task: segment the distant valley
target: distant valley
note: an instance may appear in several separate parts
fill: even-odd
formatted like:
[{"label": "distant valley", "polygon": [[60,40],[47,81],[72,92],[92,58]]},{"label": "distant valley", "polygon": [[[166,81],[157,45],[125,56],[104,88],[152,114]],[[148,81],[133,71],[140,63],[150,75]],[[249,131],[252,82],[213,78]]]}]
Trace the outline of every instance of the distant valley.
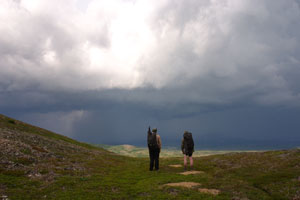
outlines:
[{"label": "distant valley", "polygon": [[[101,147],[111,152],[121,155],[129,156],[130,157],[147,157],[149,156],[148,149],[147,147],[139,147],[132,145],[125,144],[123,145],[102,145],[100,144],[95,146]],[[193,157],[199,157],[213,155],[230,153],[245,152],[259,152],[257,151],[232,150],[195,150]],[[160,157],[181,157],[182,153],[180,149],[172,147],[164,147],[160,153]]]}]

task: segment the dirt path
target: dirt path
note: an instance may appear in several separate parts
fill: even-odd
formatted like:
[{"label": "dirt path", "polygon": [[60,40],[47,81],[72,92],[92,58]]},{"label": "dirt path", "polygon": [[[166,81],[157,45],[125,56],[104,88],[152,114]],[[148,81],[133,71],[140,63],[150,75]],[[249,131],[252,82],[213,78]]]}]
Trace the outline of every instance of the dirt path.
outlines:
[{"label": "dirt path", "polygon": [[201,171],[197,171],[193,170],[195,171],[187,171],[179,173],[179,174],[184,175],[189,175],[202,174],[205,172]]},{"label": "dirt path", "polygon": [[192,182],[178,182],[176,183],[172,183],[164,184],[163,186],[179,187],[193,188],[194,187],[202,185],[200,183]]},{"label": "dirt path", "polygon": [[179,164],[175,164],[173,165],[169,165],[169,167],[177,168],[181,168],[183,166]]},{"label": "dirt path", "polygon": [[[172,187],[182,187],[191,189],[196,188],[201,186],[201,183],[191,182],[179,182],[175,183],[168,183],[163,185],[165,188],[165,186]],[[198,192],[208,194],[215,196],[219,194],[221,191],[216,189],[200,188],[198,188]],[[186,175],[184,176],[189,175],[203,174],[206,172],[193,170],[191,171],[185,171],[177,174]],[[178,164],[172,164],[174,165],[169,165],[169,167],[178,168],[184,167],[182,165]]]}]

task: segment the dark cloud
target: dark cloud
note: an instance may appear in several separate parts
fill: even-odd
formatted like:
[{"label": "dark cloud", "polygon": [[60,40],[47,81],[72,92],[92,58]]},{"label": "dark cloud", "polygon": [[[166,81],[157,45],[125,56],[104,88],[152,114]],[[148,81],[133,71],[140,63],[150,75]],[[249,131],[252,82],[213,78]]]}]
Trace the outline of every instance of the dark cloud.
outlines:
[{"label": "dark cloud", "polygon": [[[79,140],[91,143],[120,144],[129,143],[127,144],[144,145],[147,126],[157,127],[162,138],[165,146],[179,146],[180,139],[184,130],[188,130],[192,132],[197,143],[197,148],[213,148],[217,149],[228,148],[288,148],[295,147],[300,141],[298,131],[300,127],[298,120],[300,112],[299,108],[282,106],[255,106],[251,103],[242,102],[228,105],[204,104],[194,104],[188,103],[159,105],[141,101],[137,102],[128,101],[124,100],[118,101],[106,99],[95,91],[92,93],[64,94],[57,94],[49,95],[48,98],[57,100],[50,105],[42,104],[20,105],[17,107],[0,108],[4,113],[17,118],[66,135]],[[135,92],[130,90],[126,92],[122,90],[120,98],[128,96]],[[143,95],[147,94],[153,96],[160,91],[143,91]],[[120,90],[115,92],[120,95]]]}]

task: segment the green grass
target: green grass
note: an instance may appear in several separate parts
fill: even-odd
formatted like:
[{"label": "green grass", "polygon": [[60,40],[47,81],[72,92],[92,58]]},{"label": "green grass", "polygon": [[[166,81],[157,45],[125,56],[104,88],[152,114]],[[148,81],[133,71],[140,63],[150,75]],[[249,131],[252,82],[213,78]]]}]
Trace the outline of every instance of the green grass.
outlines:
[{"label": "green grass", "polygon": [[[53,169],[47,168],[47,164],[56,166],[54,173],[59,175],[49,182],[39,178],[29,178],[25,171],[0,168],[0,197],[5,194],[10,199],[135,199],[214,199],[218,200],[227,199],[260,199],[264,200],[300,198],[300,150],[241,153],[234,153],[194,158],[194,170],[204,171],[202,174],[184,176],[178,173],[182,172],[184,168],[173,168],[168,166],[172,164],[183,164],[183,157],[170,157],[160,158],[160,171],[149,171],[149,159],[129,157],[114,154],[97,147],[82,143],[49,131],[14,120],[12,124],[7,117],[1,116],[0,124],[1,128],[10,129],[43,136],[52,140],[60,140],[64,142],[77,145],[86,148],[90,152],[81,152],[72,154],[61,152],[63,158],[44,160],[46,167],[37,169],[41,175],[47,175]],[[162,185],[173,182],[187,182],[185,181],[201,183],[199,187],[188,189],[177,187],[167,187]],[[216,196],[199,193],[198,188],[218,189],[222,192]],[[17,158],[14,162],[29,167],[33,166],[30,160]],[[75,170],[64,170],[73,164],[85,168],[85,171]],[[41,146],[32,146],[35,151],[45,153]],[[22,153],[26,155],[33,154],[29,149],[24,149]]]},{"label": "green grass", "polygon": [[[90,176],[71,175],[63,175],[50,184],[46,184],[41,181],[33,181],[25,178],[22,174],[14,175],[1,175],[0,178],[1,185],[5,185],[7,189],[5,194],[12,199],[41,199],[46,196],[49,199],[230,199],[235,196],[251,199],[291,199],[299,190],[299,182],[294,181],[300,173],[299,169],[297,170],[287,169],[283,171],[271,171],[266,173],[262,173],[256,168],[241,168],[236,170],[222,169],[210,162],[211,157],[204,160],[200,158],[195,159],[195,170],[204,170],[205,174],[184,176],[179,174],[183,170],[167,166],[171,164],[178,164],[183,161],[177,158],[167,159],[161,159],[161,167],[160,171],[148,171],[148,159],[144,158],[130,158],[117,156],[113,158],[108,157],[91,160],[84,164],[91,168],[92,172]],[[184,181],[191,181],[201,183],[201,187],[220,189],[222,193],[215,197],[205,194],[201,194],[195,189],[188,189],[165,187],[161,185],[172,182],[181,182]],[[104,164],[105,160],[110,161]]]},{"label": "green grass", "polygon": [[[88,177],[66,176],[61,177],[54,183],[50,185],[45,189],[40,190],[40,199],[47,194],[47,198],[54,199],[207,199],[210,195],[201,195],[194,189],[189,190],[178,188],[175,189],[177,193],[175,196],[169,193],[174,190],[174,189],[161,187],[161,185],[170,182],[185,181],[186,177],[182,177],[182,175],[178,175],[179,170],[173,170],[163,166],[160,172],[152,172],[148,171],[148,160],[142,159],[131,159],[123,164],[122,165],[112,166],[105,172],[96,170],[92,176]],[[173,161],[163,160],[161,165],[167,165]],[[224,194],[214,199],[226,199],[227,196]],[[92,164],[95,164],[100,161],[95,160]],[[206,177],[200,179],[200,180],[205,181]],[[15,197],[11,196],[12,200]],[[196,182],[198,179],[194,178]],[[209,198],[213,199],[212,196]]]}]

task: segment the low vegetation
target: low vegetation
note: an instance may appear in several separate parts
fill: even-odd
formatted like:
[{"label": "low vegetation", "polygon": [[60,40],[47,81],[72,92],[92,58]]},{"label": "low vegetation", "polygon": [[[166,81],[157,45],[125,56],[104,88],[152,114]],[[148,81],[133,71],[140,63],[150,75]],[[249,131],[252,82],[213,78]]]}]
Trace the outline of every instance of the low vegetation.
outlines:
[{"label": "low vegetation", "polygon": [[253,152],[231,153],[201,157],[196,157],[194,170],[200,172],[187,175],[180,174],[183,170],[181,157],[167,157],[160,159],[160,171],[148,171],[148,158],[137,158],[118,155],[97,147],[91,146],[28,124],[0,115],[0,199],[236,199],[271,199],[300,199],[300,149],[262,152]]}]

